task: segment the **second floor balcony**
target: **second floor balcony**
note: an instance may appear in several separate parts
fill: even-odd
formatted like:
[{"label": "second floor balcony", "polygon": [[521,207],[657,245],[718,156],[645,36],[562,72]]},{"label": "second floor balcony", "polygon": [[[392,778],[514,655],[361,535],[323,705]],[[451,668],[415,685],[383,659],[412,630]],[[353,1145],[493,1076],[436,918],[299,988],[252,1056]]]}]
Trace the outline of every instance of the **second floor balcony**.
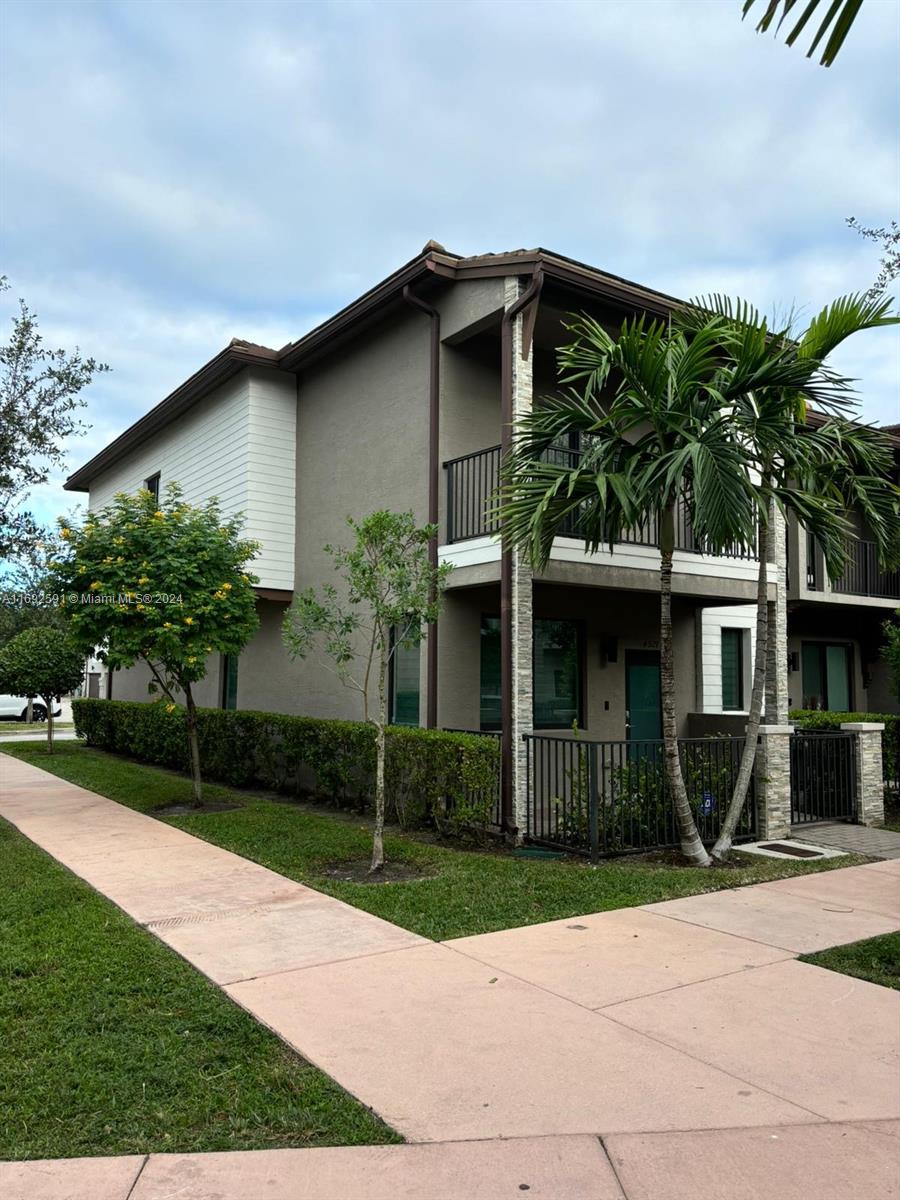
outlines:
[{"label": "second floor balcony", "polygon": [[[499,522],[494,511],[495,495],[499,482],[501,447],[497,445],[446,462],[446,542],[452,544],[493,535],[499,532]],[[709,553],[692,531],[687,506],[679,502],[676,513],[676,551],[701,555]],[[657,523],[655,517],[648,517],[639,527],[629,531],[617,544],[632,546],[658,547]],[[578,450],[552,446],[546,453],[548,460],[563,466],[574,466],[581,454]],[[718,557],[756,561],[756,551],[734,546]],[[562,536],[578,539],[577,515],[573,515],[560,532]]]},{"label": "second floor balcony", "polygon": [[887,571],[880,566],[877,544],[873,541],[853,538],[848,545],[848,562],[844,572],[840,578],[832,582],[827,580],[823,558],[814,538],[808,534],[806,538],[806,587],[809,592],[830,593],[834,595],[861,597],[876,599],[900,600],[900,570]]}]

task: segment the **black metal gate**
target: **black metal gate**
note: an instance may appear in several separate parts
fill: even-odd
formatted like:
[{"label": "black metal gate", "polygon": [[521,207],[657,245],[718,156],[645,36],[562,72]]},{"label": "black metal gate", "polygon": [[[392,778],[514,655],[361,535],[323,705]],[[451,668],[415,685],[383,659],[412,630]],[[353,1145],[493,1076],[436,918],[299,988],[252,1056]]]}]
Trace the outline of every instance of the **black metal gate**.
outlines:
[{"label": "black metal gate", "polygon": [[790,737],[791,821],[793,825],[829,821],[852,821],[855,817],[856,783],[856,741],[854,733],[831,731],[797,731]]}]

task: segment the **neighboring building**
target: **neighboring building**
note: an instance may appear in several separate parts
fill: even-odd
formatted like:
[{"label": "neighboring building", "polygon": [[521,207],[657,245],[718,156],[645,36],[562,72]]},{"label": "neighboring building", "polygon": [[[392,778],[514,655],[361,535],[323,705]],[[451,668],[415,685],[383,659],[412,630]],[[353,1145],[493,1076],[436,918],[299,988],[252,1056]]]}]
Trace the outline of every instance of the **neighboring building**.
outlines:
[{"label": "neighboring building", "polygon": [[[418,652],[400,655],[392,674],[392,716],[398,722],[502,731],[507,788],[516,791],[523,768],[521,734],[534,728],[565,733],[574,727],[599,740],[659,737],[658,554],[650,527],[614,550],[587,555],[577,538],[558,537],[547,569],[534,579],[519,553],[503,556],[484,508],[497,481],[501,447],[511,422],[555,386],[555,356],[568,312],[587,311],[614,328],[631,313],[667,314],[675,299],[543,250],[459,258],[430,242],[420,255],[306,336],[277,352],[237,340],[71,477],[66,487],[89,492],[91,509],[104,506],[116,492],[178,481],[190,502],[218,496],[226,512],[245,512],[248,535],[262,543],[257,562],[260,631],[237,661],[213,661],[198,697],[201,703],[327,716],[358,717],[358,698],[315,661],[290,662],[279,635],[283,615],[294,591],[329,579],[332,565],[322,547],[346,538],[345,518],[384,508],[410,511],[441,529],[434,555],[454,563],[442,616]],[[749,647],[743,608],[755,598],[756,561],[699,554],[682,516],[674,580],[677,676],[683,735],[692,730],[690,715],[745,701]],[[727,663],[726,695],[704,669],[706,638],[718,627]],[[789,585],[770,583],[770,603],[822,606],[823,597],[800,594],[796,574]],[[147,677],[138,669],[116,675],[111,689],[117,698],[145,699]],[[890,605],[841,594],[855,615]],[[825,649],[825,679],[833,679],[835,654]]]}]

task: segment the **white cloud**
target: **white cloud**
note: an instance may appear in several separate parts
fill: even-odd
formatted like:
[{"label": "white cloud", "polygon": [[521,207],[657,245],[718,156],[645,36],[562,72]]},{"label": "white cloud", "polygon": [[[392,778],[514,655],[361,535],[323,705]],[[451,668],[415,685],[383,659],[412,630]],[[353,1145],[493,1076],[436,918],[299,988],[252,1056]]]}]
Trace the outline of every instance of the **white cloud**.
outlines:
[{"label": "white cloud", "polygon": [[[93,433],[72,452],[77,463],[165,395],[235,335],[275,345],[294,338],[405,260],[431,236],[463,254],[541,244],[683,296],[708,289],[744,293],[764,307],[819,306],[836,293],[869,285],[878,256],[843,226],[848,214],[879,225],[900,213],[900,171],[895,116],[900,104],[900,61],[894,4],[866,3],[836,65],[827,71],[774,39],[758,37],[733,4],[662,0],[401,3],[180,3],[77,5],[7,1],[0,73],[5,111],[2,158],[6,269],[55,339],[78,344],[116,369],[89,392]],[[848,351],[870,417],[891,418],[900,392],[899,335],[880,332]]]}]

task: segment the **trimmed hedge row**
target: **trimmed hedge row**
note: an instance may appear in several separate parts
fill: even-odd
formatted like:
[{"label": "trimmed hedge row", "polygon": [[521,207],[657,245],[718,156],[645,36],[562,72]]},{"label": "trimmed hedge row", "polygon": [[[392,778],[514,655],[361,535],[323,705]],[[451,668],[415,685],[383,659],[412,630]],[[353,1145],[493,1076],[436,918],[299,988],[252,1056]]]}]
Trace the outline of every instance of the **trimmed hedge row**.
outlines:
[{"label": "trimmed hedge row", "polygon": [[[198,728],[203,777],[237,787],[256,786],[327,801],[340,807],[366,809],[374,793],[375,743],[373,727],[365,723],[233,710],[199,709]],[[499,747],[496,739],[470,734],[402,727],[387,728],[385,774],[388,819],[409,828],[433,825],[446,832],[482,831],[495,821],[499,792]],[[167,711],[165,704],[79,698],[72,703],[76,732],[94,747],[123,754],[147,763],[185,771],[189,770],[184,708]]]},{"label": "trimmed hedge row", "polygon": [[792,710],[789,715],[791,722],[800,728],[815,729],[839,729],[842,723],[883,723],[885,727],[882,737],[882,749],[884,769],[884,779],[893,790],[900,790],[900,716],[889,714],[857,712],[833,712],[814,710]]}]

